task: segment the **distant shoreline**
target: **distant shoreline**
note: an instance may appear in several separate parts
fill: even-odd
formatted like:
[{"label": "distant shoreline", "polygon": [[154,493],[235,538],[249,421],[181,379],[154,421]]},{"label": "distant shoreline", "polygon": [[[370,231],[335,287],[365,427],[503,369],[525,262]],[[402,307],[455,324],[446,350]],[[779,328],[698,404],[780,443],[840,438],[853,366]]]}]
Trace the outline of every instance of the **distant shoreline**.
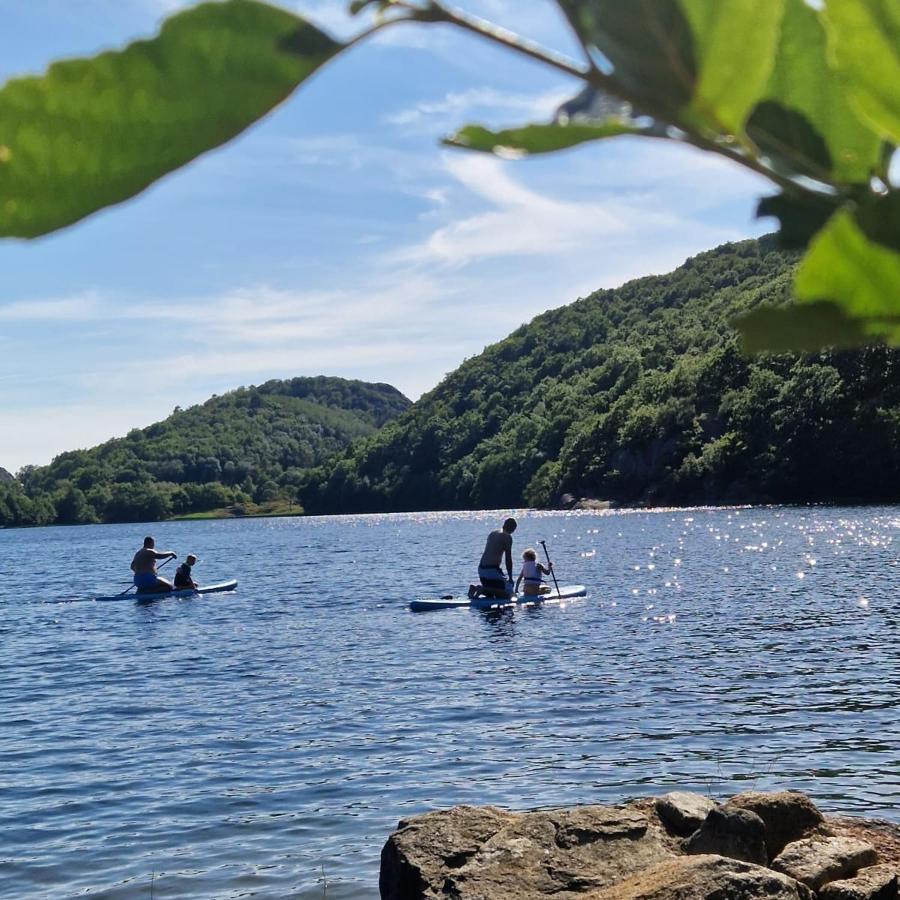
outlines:
[{"label": "distant shoreline", "polygon": [[591,507],[568,507],[544,508],[515,506],[479,509],[451,509],[403,510],[345,513],[306,513],[302,511],[255,511],[238,515],[225,509],[155,520],[83,523],[56,523],[37,525],[0,526],[0,531],[28,530],[35,528],[60,528],[94,526],[153,525],[170,522],[219,521],[270,518],[293,518],[316,519],[341,517],[398,515],[403,516],[476,513],[498,515],[532,513],[546,515],[574,513],[580,515],[630,515],[644,513],[681,513],[723,510],[746,510],[779,508],[790,509],[806,508],[811,509],[851,508],[871,509],[875,507],[900,508],[900,500],[830,500],[791,503],[762,501],[747,503],[728,503],[699,505],[613,506],[603,508]]}]

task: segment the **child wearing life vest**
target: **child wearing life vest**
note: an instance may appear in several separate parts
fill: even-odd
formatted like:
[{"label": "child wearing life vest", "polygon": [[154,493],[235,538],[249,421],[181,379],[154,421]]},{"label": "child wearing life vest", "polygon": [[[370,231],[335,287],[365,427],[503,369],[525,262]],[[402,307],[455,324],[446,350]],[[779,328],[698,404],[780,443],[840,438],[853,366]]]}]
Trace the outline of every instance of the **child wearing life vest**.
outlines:
[{"label": "child wearing life vest", "polygon": [[549,568],[544,567],[541,563],[537,563],[537,555],[535,549],[529,548],[522,553],[523,564],[515,586],[515,592],[518,593],[520,585],[524,582],[524,596],[535,596],[549,591],[549,587],[543,584],[541,574],[549,575],[552,570],[553,564],[549,562]]}]

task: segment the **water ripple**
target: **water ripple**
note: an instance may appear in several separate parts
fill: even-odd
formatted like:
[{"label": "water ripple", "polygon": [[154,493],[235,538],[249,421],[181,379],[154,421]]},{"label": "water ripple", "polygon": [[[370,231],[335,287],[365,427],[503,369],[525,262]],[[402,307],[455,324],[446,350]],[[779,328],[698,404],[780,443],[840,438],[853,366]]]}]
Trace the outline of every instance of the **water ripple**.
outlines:
[{"label": "water ripple", "polygon": [[[145,525],[0,531],[0,557],[17,561],[0,582],[5,621],[0,630],[0,897],[143,899],[153,889],[167,898],[322,898],[375,898],[380,845],[402,816],[455,803],[493,803],[516,808],[608,801],[681,787],[723,796],[749,787],[806,789],[824,808],[900,819],[900,754],[897,737],[900,673],[893,659],[900,631],[895,613],[900,515],[896,509],[771,508],[612,513],[521,513],[516,548],[547,540],[562,581],[587,583],[591,595],[560,606],[483,613],[466,610],[415,616],[405,605],[410,598],[462,590],[487,532],[506,512],[160,524],[154,527],[159,541],[203,558],[202,579],[241,578],[237,594],[143,604],[53,603],[117,589]],[[73,558],[85,566],[77,588],[69,582]]]}]

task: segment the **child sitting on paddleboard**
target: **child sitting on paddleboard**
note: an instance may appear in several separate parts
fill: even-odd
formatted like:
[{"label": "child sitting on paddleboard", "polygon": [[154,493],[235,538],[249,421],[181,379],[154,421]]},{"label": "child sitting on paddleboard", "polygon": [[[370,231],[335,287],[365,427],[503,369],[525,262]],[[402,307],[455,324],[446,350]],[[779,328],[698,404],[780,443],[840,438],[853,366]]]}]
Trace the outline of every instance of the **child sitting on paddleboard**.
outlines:
[{"label": "child sitting on paddleboard", "polygon": [[176,590],[191,589],[197,589],[198,586],[192,578],[192,567],[197,561],[197,557],[190,553],[186,558],[184,563],[181,564],[176,571],[174,579],[174,586]]},{"label": "child sitting on paddleboard", "polygon": [[542,574],[549,575],[553,567],[552,561],[547,568],[537,561],[537,555],[535,549],[529,548],[522,553],[523,564],[515,586],[515,593],[519,592],[520,585],[524,580],[524,596],[535,596],[549,591],[549,587],[544,585],[541,576]]}]

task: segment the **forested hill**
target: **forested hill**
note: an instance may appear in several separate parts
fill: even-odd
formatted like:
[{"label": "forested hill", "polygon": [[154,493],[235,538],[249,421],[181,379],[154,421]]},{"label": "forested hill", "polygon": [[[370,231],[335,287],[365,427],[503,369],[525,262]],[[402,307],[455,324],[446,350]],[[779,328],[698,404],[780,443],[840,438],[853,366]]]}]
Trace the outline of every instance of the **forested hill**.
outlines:
[{"label": "forested hill", "polygon": [[258,387],[241,388],[185,410],[177,409],[165,420],[91,449],[62,453],[49,466],[24,468],[13,483],[0,483],[0,525],[154,520],[238,504],[246,507],[283,498],[295,501],[304,468],[320,464],[327,456],[372,433],[409,407],[410,401],[392,386],[325,377],[270,381]]},{"label": "forested hill", "polygon": [[643,278],[543,314],[460,367],[398,419],[311,474],[301,489],[301,499],[308,512],[337,512],[556,505],[566,493],[632,503],[681,504],[764,501],[884,500],[900,498],[900,354],[879,348],[799,358],[787,355],[742,358],[729,320],[758,304],[787,302],[795,259],[766,239],[727,245],[693,258],[668,275]]}]

